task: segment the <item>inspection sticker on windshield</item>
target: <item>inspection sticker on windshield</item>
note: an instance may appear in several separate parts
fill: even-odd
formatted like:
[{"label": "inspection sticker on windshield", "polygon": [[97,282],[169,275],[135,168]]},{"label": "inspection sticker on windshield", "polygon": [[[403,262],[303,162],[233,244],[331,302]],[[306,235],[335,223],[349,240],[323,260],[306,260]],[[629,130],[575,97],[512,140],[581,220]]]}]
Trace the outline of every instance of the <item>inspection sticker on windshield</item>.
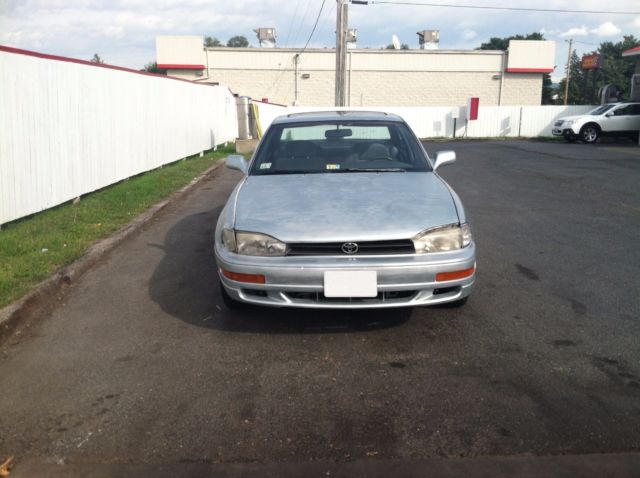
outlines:
[{"label": "inspection sticker on windshield", "polygon": [[273,163],[264,163],[260,164],[260,169],[270,169],[272,164]]},{"label": "inspection sticker on windshield", "polygon": [[326,167],[327,170],[335,170],[340,169],[340,165],[338,164],[327,164]]}]

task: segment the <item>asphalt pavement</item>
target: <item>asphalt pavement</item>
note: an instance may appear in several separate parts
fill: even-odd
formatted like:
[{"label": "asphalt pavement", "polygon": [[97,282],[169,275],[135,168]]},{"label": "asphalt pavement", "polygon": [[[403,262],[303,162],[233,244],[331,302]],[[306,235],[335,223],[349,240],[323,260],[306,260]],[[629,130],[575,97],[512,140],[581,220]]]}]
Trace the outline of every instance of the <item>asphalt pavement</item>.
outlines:
[{"label": "asphalt pavement", "polygon": [[[26,322],[0,348],[0,457],[16,456],[15,476],[90,476],[91,466],[112,477],[120,466],[138,476],[157,476],[162,466],[195,470],[242,466],[267,467],[278,476],[293,463],[360,464],[371,477],[376,464],[407,472],[444,458],[473,464],[494,457],[527,458],[612,453],[626,463],[626,472],[640,471],[640,251],[640,148],[629,143],[606,143],[593,146],[539,141],[426,142],[427,151],[455,149],[459,162],[442,167],[441,174],[460,195],[471,218],[478,249],[477,288],[465,307],[351,312],[262,309],[233,314],[225,308],[219,295],[212,249],[212,236],[217,216],[240,175],[222,167],[190,193],[165,209],[137,235],[124,242],[62,295],[59,304],[43,317]],[[598,454],[613,469],[617,460]],[[604,476],[596,466],[593,476]]]}]

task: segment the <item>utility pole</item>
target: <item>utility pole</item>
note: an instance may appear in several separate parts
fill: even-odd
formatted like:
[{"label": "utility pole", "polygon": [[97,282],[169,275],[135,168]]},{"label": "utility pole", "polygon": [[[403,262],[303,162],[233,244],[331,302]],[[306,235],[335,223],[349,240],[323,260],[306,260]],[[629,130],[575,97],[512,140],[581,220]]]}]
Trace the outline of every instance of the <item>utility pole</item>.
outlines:
[{"label": "utility pole", "polygon": [[572,51],[572,45],[573,39],[569,39],[568,41],[569,45],[568,57],[567,61],[566,72],[567,72],[566,77],[565,88],[564,101],[564,105],[568,105],[568,93],[570,78],[570,74],[571,72],[570,67]]},{"label": "utility pole", "polygon": [[298,104],[298,96],[299,92],[298,87],[298,66],[300,58],[300,54],[298,53],[293,57],[294,65],[294,99],[293,106],[297,106]]},{"label": "utility pole", "polygon": [[346,0],[337,0],[337,6],[336,41],[336,61],[335,84],[335,106],[346,106],[346,39],[348,24],[348,4]]}]

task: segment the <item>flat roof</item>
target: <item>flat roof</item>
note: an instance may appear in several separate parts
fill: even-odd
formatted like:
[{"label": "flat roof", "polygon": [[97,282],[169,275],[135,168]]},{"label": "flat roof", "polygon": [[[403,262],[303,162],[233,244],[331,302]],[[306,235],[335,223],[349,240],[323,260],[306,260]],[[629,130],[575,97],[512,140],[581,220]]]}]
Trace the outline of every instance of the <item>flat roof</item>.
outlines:
[{"label": "flat roof", "polygon": [[400,116],[390,113],[378,111],[342,110],[336,110],[334,111],[317,111],[294,113],[280,116],[274,119],[273,124],[304,122],[314,122],[348,120],[360,121],[380,121],[403,122],[403,120]]},{"label": "flat roof", "polygon": [[[504,55],[506,52],[502,50],[474,50],[420,49],[416,48],[403,50],[404,49],[368,48],[349,48],[347,52],[365,53],[374,54],[461,54],[484,55]],[[237,52],[253,53],[258,52],[279,52],[302,53],[302,48],[277,48],[235,47],[227,47],[222,46],[218,47],[204,47],[204,50],[226,52],[230,51]],[[303,53],[328,53],[335,54],[335,48],[331,47],[323,48],[307,48]]]}]

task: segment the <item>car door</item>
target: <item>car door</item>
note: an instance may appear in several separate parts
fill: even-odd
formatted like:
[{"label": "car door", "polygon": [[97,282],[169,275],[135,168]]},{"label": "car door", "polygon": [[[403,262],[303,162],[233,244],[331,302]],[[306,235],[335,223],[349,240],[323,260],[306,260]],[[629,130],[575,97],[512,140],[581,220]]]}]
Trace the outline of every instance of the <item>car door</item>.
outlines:
[{"label": "car door", "polygon": [[632,105],[624,105],[612,110],[606,114],[601,126],[601,130],[611,133],[616,133],[628,131],[631,126],[631,116],[629,115]]},{"label": "car door", "polygon": [[636,133],[640,131],[640,103],[636,103],[631,105],[630,106],[629,120],[630,131]]}]

